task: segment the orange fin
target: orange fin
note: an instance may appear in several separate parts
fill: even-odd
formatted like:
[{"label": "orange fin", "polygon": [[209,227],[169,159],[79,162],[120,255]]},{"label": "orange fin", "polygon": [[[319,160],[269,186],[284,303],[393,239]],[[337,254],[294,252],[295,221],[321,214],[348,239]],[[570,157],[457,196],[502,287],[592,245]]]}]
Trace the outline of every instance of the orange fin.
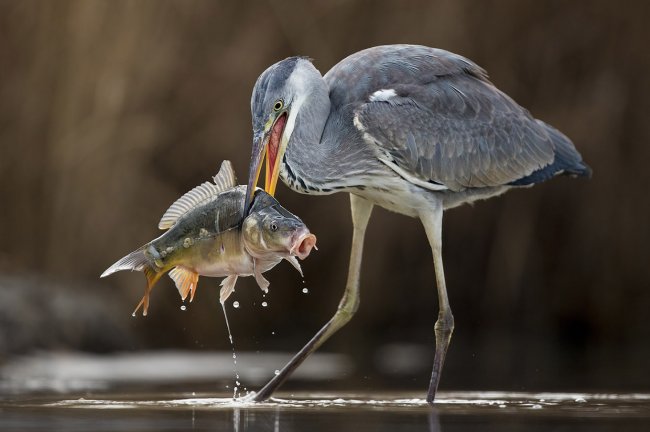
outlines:
[{"label": "orange fin", "polygon": [[192,301],[195,293],[198,281],[199,275],[195,272],[187,268],[178,266],[173,269],[169,272],[169,276],[174,282],[182,299],[185,300],[189,293],[190,297],[190,302]]},{"label": "orange fin", "polygon": [[142,268],[147,280],[147,285],[145,289],[145,293],[143,297],[133,312],[133,316],[135,316],[140,307],[143,307],[143,316],[146,316],[148,311],[150,293],[153,287],[162,276],[163,272],[157,272],[149,266]]}]

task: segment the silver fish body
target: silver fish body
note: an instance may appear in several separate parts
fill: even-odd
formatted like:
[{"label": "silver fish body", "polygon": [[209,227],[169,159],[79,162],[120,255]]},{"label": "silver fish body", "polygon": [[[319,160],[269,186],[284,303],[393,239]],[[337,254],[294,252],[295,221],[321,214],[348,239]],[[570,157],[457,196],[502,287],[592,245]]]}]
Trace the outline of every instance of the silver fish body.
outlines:
[{"label": "silver fish body", "polygon": [[145,272],[148,284],[143,298],[136,308],[143,306],[143,315],[147,314],[150,290],[162,275],[168,271],[184,300],[189,294],[191,302],[195,293],[199,275],[214,277],[223,277],[220,299],[223,304],[233,290],[238,276],[254,276],[259,286],[266,291],[270,283],[261,275],[285,259],[300,271],[300,266],[296,258],[305,259],[315,245],[316,238],[299,218],[282,207],[277,200],[262,190],[257,189],[249,213],[245,216],[246,186],[231,186],[235,180],[229,161],[225,161],[220,172],[214,179],[216,184],[204,183],[186,194],[170,207],[159,224],[160,228],[168,228],[165,233],[120,260],[104,272],[101,278],[121,270],[136,270]]}]

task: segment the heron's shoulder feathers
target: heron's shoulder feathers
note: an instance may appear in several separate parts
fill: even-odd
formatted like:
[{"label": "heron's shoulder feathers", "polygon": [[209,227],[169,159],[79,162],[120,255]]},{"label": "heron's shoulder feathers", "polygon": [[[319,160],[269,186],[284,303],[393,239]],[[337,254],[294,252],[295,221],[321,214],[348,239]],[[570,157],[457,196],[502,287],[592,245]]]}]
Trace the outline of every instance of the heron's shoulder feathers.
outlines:
[{"label": "heron's shoulder feathers", "polygon": [[567,137],[544,123],[533,118],[531,114],[491,84],[465,75],[454,75],[426,85],[400,84],[377,91],[355,109],[353,123],[369,146],[375,150],[379,159],[403,177],[432,189],[438,189],[442,185],[456,191],[467,188],[500,186],[510,184],[519,185],[518,180],[526,179],[525,184],[535,183],[562,172],[570,173],[581,170],[581,157]]},{"label": "heron's shoulder feathers", "polygon": [[330,88],[330,97],[335,105],[359,102],[366,102],[372,94],[379,90],[386,89],[392,89],[396,85],[423,86],[446,77],[461,75],[469,76],[482,81],[489,82],[486,72],[473,62],[459,55],[444,50],[415,45],[389,45],[370,48],[351,55],[344,59],[327,72],[324,77]]}]

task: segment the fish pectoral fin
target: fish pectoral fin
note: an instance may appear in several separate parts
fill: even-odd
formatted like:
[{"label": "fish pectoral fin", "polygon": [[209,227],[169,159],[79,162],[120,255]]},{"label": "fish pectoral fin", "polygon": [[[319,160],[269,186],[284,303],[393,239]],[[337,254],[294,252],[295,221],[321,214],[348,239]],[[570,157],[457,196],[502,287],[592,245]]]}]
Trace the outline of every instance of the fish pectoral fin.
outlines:
[{"label": "fish pectoral fin", "polygon": [[238,277],[237,275],[230,275],[222,280],[220,284],[221,288],[220,291],[220,303],[223,305],[228,298],[234,291],[235,285],[237,281]]},{"label": "fish pectoral fin", "polygon": [[285,257],[284,259],[288,261],[300,274],[300,275],[304,277],[300,264],[296,256],[290,255],[292,256]]},{"label": "fish pectoral fin", "polygon": [[256,266],[256,261],[254,261],[255,265],[254,266],[254,276],[256,281],[258,285],[265,293],[268,292],[268,288],[270,284],[270,282],[266,279],[264,277],[259,269],[260,268],[257,264]]},{"label": "fish pectoral fin", "polygon": [[169,272],[169,276],[174,282],[183,301],[187,298],[188,294],[190,295],[190,302],[192,301],[195,293],[198,281],[199,275],[195,272],[187,268],[178,266],[173,269]]}]

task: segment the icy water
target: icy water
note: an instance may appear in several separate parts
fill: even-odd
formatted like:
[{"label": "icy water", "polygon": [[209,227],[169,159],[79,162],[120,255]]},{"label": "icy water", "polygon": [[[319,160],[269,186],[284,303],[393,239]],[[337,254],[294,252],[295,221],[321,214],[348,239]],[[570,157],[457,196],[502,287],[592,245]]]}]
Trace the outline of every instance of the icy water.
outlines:
[{"label": "icy water", "polygon": [[407,393],[375,394],[282,394],[265,404],[233,399],[227,395],[165,393],[151,394],[102,394],[79,397],[22,397],[0,400],[0,430],[15,431],[114,431],[394,431],[463,431],[470,430],[493,431],[650,431],[650,394],[516,393],[494,392],[441,392],[434,407],[429,406],[424,400]]}]

